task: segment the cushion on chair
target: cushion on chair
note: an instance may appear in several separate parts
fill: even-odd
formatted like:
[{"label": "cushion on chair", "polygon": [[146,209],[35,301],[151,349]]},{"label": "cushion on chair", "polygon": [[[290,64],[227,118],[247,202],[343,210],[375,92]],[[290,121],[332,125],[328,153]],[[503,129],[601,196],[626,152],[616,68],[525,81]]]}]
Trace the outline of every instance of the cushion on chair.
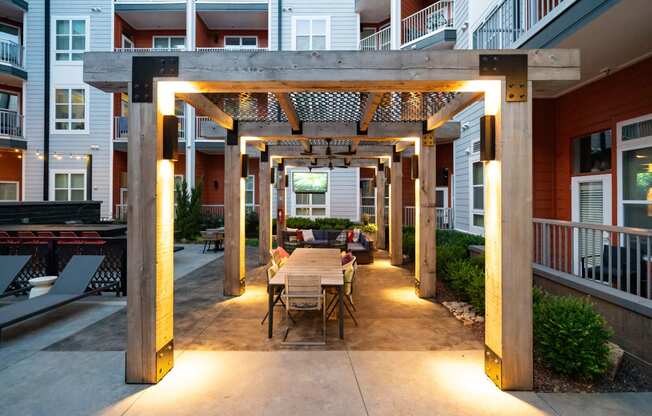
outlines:
[{"label": "cushion on chair", "polygon": [[315,237],[312,230],[303,230],[302,232],[304,241],[309,242],[315,240]]},{"label": "cushion on chair", "polygon": [[347,252],[346,253],[341,259],[342,265],[345,265],[353,261],[353,256],[351,253]]},{"label": "cushion on chair", "polygon": [[351,251],[355,252],[356,251],[362,251],[366,250],[366,249],[363,244],[354,242],[355,243],[348,243],[347,246],[348,250]]},{"label": "cushion on chair", "polygon": [[288,252],[282,247],[278,247],[277,250],[281,258],[284,259],[288,258],[290,256]]}]

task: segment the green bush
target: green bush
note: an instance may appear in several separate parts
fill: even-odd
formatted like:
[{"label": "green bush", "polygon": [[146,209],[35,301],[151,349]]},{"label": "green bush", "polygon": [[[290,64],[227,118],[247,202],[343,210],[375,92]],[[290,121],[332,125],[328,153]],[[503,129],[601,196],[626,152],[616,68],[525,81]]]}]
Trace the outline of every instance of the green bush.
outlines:
[{"label": "green bush", "polygon": [[224,226],[224,218],[218,215],[207,213],[209,214],[203,214],[200,221],[201,225],[201,229],[215,228],[219,228]]},{"label": "green bush", "polygon": [[314,220],[302,217],[290,217],[286,219],[286,228],[306,229],[337,230],[351,229],[355,227],[355,224],[348,219],[342,218],[318,218]]},{"label": "green bush", "polygon": [[179,240],[194,240],[199,234],[201,227],[201,197],[203,188],[200,183],[190,191],[188,187],[187,181],[185,180],[175,184],[175,197],[176,201],[175,216],[175,237]]},{"label": "green bush", "polygon": [[377,225],[374,223],[366,223],[362,225],[361,224],[360,228],[363,233],[370,234],[375,234],[377,231]]},{"label": "green bush", "polygon": [[416,238],[415,231],[414,227],[408,226],[404,226],[402,234],[402,246],[403,254],[413,261],[415,260],[415,252]]},{"label": "green bush", "polygon": [[445,280],[448,280],[451,265],[457,260],[466,259],[468,256],[468,249],[463,245],[445,244],[443,245],[437,245],[436,256],[437,275]]},{"label": "green bush", "polygon": [[602,374],[607,370],[609,363],[608,359],[609,351],[607,343],[612,334],[603,317],[593,309],[592,305],[586,300],[573,297],[562,297],[545,294],[535,288],[534,297],[534,344],[536,355],[541,359],[542,363],[556,372],[565,375],[590,380]]},{"label": "green bush", "polygon": [[259,235],[259,216],[255,211],[251,210],[246,213],[245,220],[245,236],[248,238],[257,238]]},{"label": "green bush", "polygon": [[466,247],[470,245],[484,245],[484,239],[482,236],[478,236],[457,231],[453,230],[437,230],[436,236],[437,242],[437,246],[446,245],[460,245]]},{"label": "green bush", "polygon": [[302,217],[290,217],[286,219],[286,228],[307,229],[314,229],[314,223],[311,219]]}]

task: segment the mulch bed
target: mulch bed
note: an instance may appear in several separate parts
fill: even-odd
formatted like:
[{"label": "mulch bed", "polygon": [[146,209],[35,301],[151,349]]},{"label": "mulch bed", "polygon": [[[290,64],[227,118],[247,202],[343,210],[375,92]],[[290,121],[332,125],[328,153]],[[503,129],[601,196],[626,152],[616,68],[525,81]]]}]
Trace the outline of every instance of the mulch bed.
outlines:
[{"label": "mulch bed", "polygon": [[[544,366],[542,362],[535,360],[534,367],[534,391],[541,392],[575,392],[596,393],[619,392],[637,392],[652,391],[652,369],[625,354],[620,368],[614,380],[603,379],[591,381],[576,380],[556,373]],[[448,301],[459,301],[460,297],[443,283],[442,279],[437,279],[436,303],[440,303]],[[484,323],[475,323],[467,326],[480,341],[484,342]]]}]

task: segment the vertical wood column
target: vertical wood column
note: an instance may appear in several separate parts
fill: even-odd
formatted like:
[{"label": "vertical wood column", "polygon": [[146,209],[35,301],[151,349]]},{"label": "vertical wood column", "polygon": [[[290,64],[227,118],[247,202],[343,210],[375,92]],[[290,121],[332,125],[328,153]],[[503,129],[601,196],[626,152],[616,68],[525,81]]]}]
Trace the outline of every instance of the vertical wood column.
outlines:
[{"label": "vertical wood column", "polygon": [[227,131],[227,142],[225,146],[224,193],[225,211],[224,272],[224,296],[240,296],[244,291],[245,267],[245,229],[244,180],[241,176],[242,168],[242,156],[244,152],[244,141],[238,136],[237,129],[233,131]]},{"label": "vertical wood column", "polygon": [[436,286],[436,164],[436,149],[434,132],[426,134],[422,137],[416,147],[418,156],[418,177],[415,181],[415,236],[416,240],[415,249],[415,273],[418,284],[418,296],[424,298],[430,298],[435,296]]},{"label": "vertical wood column", "polygon": [[[276,183],[277,189],[277,243],[279,247],[284,247],[284,234],[286,227],[286,221],[287,215],[285,207],[286,207],[286,199],[285,176],[285,170],[277,170],[278,174],[277,175]],[[283,221],[282,222],[279,214],[282,212]]]},{"label": "vertical wood column", "polygon": [[528,102],[505,102],[505,81],[500,87],[486,93],[485,106],[487,113],[496,115],[496,160],[484,163],[485,199],[486,301],[485,369],[489,377],[501,388],[507,390],[531,390],[533,383],[532,286],[532,178],[531,81],[528,87]]},{"label": "vertical wood column", "polygon": [[153,103],[131,102],[133,95],[130,84],[129,138],[128,145],[128,175],[130,198],[127,214],[129,226],[128,240],[129,254],[127,258],[128,287],[127,308],[127,343],[125,372],[126,382],[149,384],[158,382],[173,366],[173,261],[174,231],[174,165],[172,161],[162,159],[162,134],[163,114],[156,98],[161,96],[154,85]]},{"label": "vertical wood column", "polygon": [[378,170],[376,174],[376,203],[375,214],[377,230],[375,245],[377,249],[386,249],[385,220],[385,174],[383,170]]},{"label": "vertical wood column", "polygon": [[390,238],[390,261],[392,265],[400,265],[403,263],[402,242],[403,213],[402,188],[402,164],[400,154],[397,159],[392,159],[390,178],[390,225],[389,229],[390,233],[389,240]]},{"label": "vertical wood column", "polygon": [[259,166],[259,229],[259,264],[264,265],[268,263],[270,259],[269,251],[271,248],[272,213],[271,212],[271,182],[269,157],[265,152],[261,154]]}]

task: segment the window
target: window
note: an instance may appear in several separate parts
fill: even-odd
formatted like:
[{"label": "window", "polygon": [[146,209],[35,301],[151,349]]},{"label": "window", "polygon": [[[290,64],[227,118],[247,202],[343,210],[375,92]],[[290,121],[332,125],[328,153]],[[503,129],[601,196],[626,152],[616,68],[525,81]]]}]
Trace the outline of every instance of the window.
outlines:
[{"label": "window", "polygon": [[181,36],[153,36],[153,48],[158,49],[166,49],[164,50],[178,49],[182,50],[185,49],[185,37]]},{"label": "window", "polygon": [[86,199],[86,177],[85,173],[79,172],[54,172],[54,201],[82,201]]},{"label": "window", "polygon": [[325,50],[330,49],[330,17],[301,17],[293,16],[292,21],[292,48],[299,51],[312,50]]},{"label": "window", "polygon": [[573,174],[577,174],[607,172],[611,170],[611,130],[605,130],[593,134],[574,139],[573,142]]},{"label": "window", "polygon": [[7,181],[2,181],[0,184],[0,201],[18,201],[19,192],[18,190],[19,186],[19,182]]},{"label": "window", "polygon": [[619,140],[618,146],[619,152],[618,162],[619,194],[619,224],[625,226],[652,229],[652,114],[618,124]]},{"label": "window", "polygon": [[224,45],[226,49],[249,49],[258,47],[258,38],[255,36],[225,36],[224,41]]},{"label": "window", "polygon": [[175,114],[179,121],[178,125],[179,139],[185,139],[185,102],[181,100],[175,100]]},{"label": "window", "polygon": [[56,61],[81,61],[83,58],[83,54],[87,49],[87,37],[88,23],[86,19],[57,19],[55,23],[55,53]]},{"label": "window", "polygon": [[255,208],[255,175],[248,175],[245,181],[245,207],[246,211],[253,211]]},{"label": "window", "polygon": [[[293,188],[292,193],[294,196],[294,202],[295,216],[308,217],[314,218],[315,217],[326,217],[328,214],[327,204],[328,198],[328,192],[324,193],[295,193]],[[319,170],[313,169],[312,172],[323,171]],[[293,186],[293,181],[290,181],[290,186]],[[330,174],[327,182],[330,183]],[[293,172],[299,171],[304,172],[300,170],[293,170]],[[324,172],[328,172],[327,170],[323,170]]]},{"label": "window", "polygon": [[470,231],[481,234],[484,228],[484,164],[479,159],[479,155],[475,154],[471,159],[471,186],[470,201],[471,205],[470,216]]},{"label": "window", "polygon": [[132,40],[127,37],[123,34],[121,38],[122,48],[127,49],[132,49],[134,48],[134,44]]},{"label": "window", "polygon": [[86,92],[85,88],[57,88],[55,91],[55,130],[62,131],[81,131],[86,130]]},{"label": "window", "polygon": [[369,219],[370,222],[375,223],[375,189],[373,186],[373,179],[361,179],[360,183],[361,189],[360,193],[361,203],[361,214]]}]

